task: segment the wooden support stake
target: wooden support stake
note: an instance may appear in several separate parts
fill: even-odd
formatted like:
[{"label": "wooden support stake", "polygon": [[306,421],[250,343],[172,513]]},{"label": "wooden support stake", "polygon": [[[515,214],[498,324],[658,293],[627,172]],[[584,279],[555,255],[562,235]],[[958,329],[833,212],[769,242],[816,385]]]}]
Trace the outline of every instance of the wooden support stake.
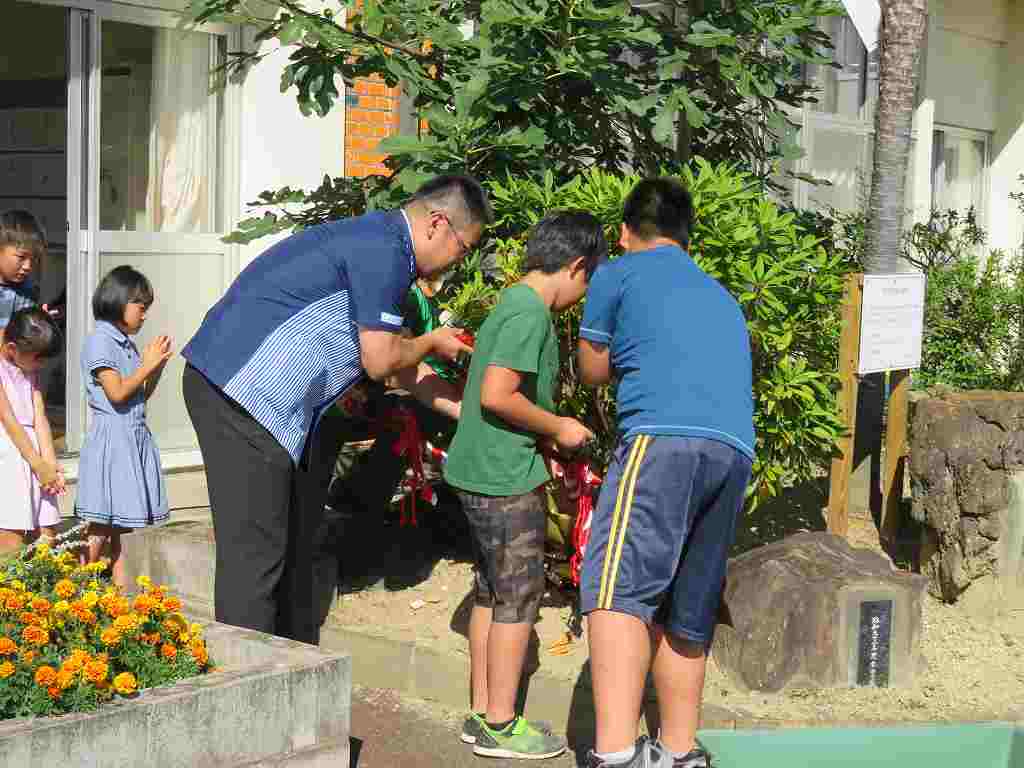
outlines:
[{"label": "wooden support stake", "polygon": [[832,460],[830,476],[830,488],[827,515],[827,531],[845,538],[848,531],[848,497],[850,477],[853,469],[853,457],[858,390],[857,372],[859,360],[863,282],[863,274],[851,274],[847,278],[842,317],[842,329],[839,356],[839,369],[841,384],[839,399],[840,417],[847,430],[845,435],[838,441],[839,456]]},{"label": "wooden support stake", "polygon": [[899,370],[891,372],[890,389],[885,441],[886,451],[883,493],[884,500],[880,530],[880,538],[883,543],[890,544],[895,543],[899,529],[905,462],[907,451],[906,442],[908,411],[908,394],[910,382],[910,370]]}]

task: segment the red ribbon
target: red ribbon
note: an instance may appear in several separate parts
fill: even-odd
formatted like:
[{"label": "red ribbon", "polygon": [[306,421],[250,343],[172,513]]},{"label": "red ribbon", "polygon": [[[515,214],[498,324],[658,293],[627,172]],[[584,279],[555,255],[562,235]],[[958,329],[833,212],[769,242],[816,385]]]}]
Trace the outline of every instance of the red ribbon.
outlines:
[{"label": "red ribbon", "polygon": [[433,489],[427,484],[423,467],[423,452],[425,443],[416,418],[412,410],[403,406],[399,406],[388,414],[386,419],[401,425],[401,433],[392,448],[395,455],[404,457],[407,461],[410,473],[403,481],[403,487],[406,491],[410,502],[407,510],[407,497],[403,495],[400,511],[400,526],[412,525],[417,528],[417,497],[421,498],[428,503],[433,503],[434,499]]},{"label": "red ribbon", "polygon": [[581,568],[587,545],[590,539],[594,500],[601,483],[601,477],[592,471],[589,463],[582,461],[573,461],[565,467],[565,485],[575,491],[577,502],[577,509],[575,522],[572,534],[573,553],[570,559],[570,578],[575,586],[579,588]]}]

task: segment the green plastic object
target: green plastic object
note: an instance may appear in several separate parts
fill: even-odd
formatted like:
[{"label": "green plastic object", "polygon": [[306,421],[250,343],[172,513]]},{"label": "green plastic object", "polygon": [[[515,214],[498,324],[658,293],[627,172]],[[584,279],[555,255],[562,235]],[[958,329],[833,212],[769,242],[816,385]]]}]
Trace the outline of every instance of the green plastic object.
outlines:
[{"label": "green plastic object", "polygon": [[870,768],[882,766],[897,768],[1024,768],[1024,728],[1008,723],[983,723],[936,726],[868,728],[817,728],[762,730],[708,730],[699,732],[699,740],[712,754],[715,768]]}]

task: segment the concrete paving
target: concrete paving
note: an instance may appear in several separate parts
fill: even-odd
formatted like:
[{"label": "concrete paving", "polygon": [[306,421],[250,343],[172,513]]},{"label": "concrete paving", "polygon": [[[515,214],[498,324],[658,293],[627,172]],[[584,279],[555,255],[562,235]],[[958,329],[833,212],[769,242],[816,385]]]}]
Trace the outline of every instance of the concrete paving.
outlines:
[{"label": "concrete paving", "polygon": [[[356,686],[352,691],[350,768],[508,768],[535,765],[547,768],[577,768],[577,755],[570,750],[559,757],[541,761],[527,761],[484,758],[474,755],[471,746],[460,742],[461,714],[434,704],[402,697],[391,689],[375,689]],[[585,761],[585,753],[581,750],[578,761]]]}]

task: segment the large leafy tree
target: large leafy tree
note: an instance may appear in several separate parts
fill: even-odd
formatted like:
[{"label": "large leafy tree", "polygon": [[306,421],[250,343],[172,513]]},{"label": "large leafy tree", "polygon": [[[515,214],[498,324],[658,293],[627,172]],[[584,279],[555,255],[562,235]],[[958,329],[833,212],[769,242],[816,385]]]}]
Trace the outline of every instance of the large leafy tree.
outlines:
[{"label": "large leafy tree", "polygon": [[[828,63],[829,39],[817,28],[817,17],[839,12],[833,0],[674,0],[643,11],[619,0],[365,0],[358,5],[287,0],[191,0],[190,18],[192,22],[225,21],[259,25],[258,39],[295,47],[282,74],[282,89],[293,89],[302,112],[324,116],[338,97],[337,82],[378,74],[391,85],[401,83],[416,115],[429,127],[418,135],[392,137],[381,144],[395,175],[366,181],[331,179],[309,196],[289,189],[266,194],[264,203],[307,202],[304,211],[250,222],[248,237],[358,211],[361,205],[387,205],[430,175],[451,171],[468,172],[485,179],[525,176],[539,178],[549,170],[560,184],[588,167],[649,172],[679,167],[692,155],[739,164],[766,181],[777,159],[798,153],[787,111],[814,98],[801,76],[802,63]],[[256,52],[236,52],[230,66],[243,69],[259,60]]]}]

